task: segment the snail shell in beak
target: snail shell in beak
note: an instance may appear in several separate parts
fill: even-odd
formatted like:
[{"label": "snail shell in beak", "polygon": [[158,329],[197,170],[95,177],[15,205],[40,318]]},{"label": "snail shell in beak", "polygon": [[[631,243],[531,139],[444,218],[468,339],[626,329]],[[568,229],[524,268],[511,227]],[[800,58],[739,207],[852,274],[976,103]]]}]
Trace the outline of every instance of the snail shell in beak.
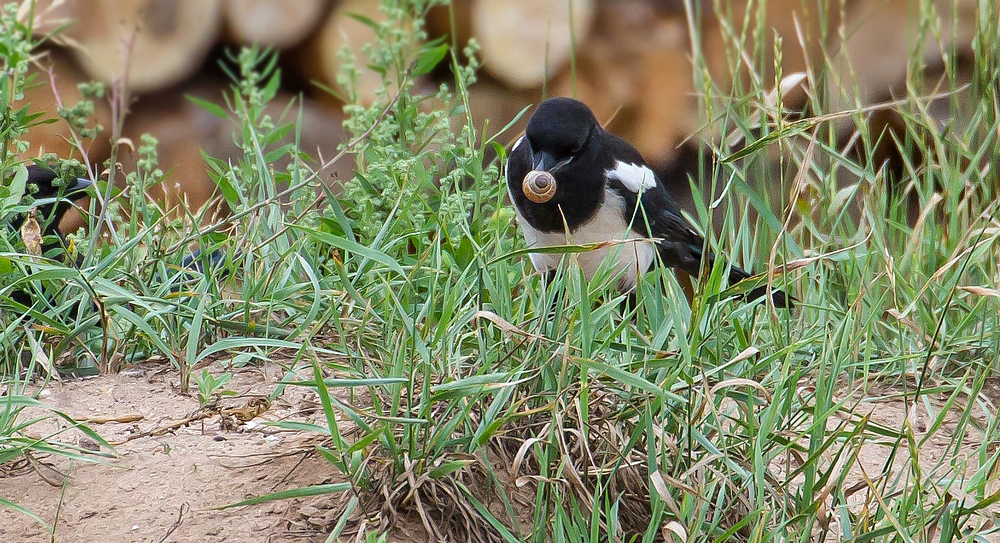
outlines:
[{"label": "snail shell in beak", "polygon": [[545,171],[534,170],[529,172],[524,178],[522,184],[522,190],[525,196],[534,203],[546,203],[554,197],[556,190],[556,182],[553,175],[549,172]]}]

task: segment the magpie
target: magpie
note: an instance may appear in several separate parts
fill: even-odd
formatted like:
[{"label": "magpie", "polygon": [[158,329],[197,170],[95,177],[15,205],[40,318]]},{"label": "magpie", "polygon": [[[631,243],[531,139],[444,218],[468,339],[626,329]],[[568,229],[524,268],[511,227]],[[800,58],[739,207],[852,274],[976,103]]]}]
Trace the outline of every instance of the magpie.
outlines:
[{"label": "magpie", "polygon": [[[29,204],[35,208],[35,216],[41,227],[42,240],[42,254],[79,267],[82,263],[82,255],[73,262],[67,262],[66,256],[67,240],[57,226],[65,213],[72,207],[74,202],[86,196],[88,188],[92,185],[91,181],[82,178],[60,181],[58,174],[49,167],[30,163],[26,168],[25,195],[30,195],[33,200]],[[8,225],[13,232],[20,232],[21,227],[28,218],[28,212],[15,213],[9,220]],[[11,298],[22,305],[31,307],[31,297],[21,289],[11,293]]]},{"label": "magpie", "polygon": [[[27,171],[27,178],[25,182],[25,195],[30,195],[34,200],[29,204],[35,208],[35,215],[42,226],[43,243],[42,248],[43,254],[60,258],[65,253],[66,238],[58,228],[58,224],[67,211],[72,208],[74,203],[87,195],[87,189],[92,185],[91,181],[83,178],[61,181],[57,173],[48,167],[36,164],[31,164],[26,167]],[[27,218],[27,213],[16,213],[9,222],[11,229],[18,231]]]},{"label": "magpie", "polygon": [[[525,134],[512,147],[506,165],[506,179],[510,197],[516,208],[518,223],[529,247],[598,243],[613,240],[642,240],[579,253],[577,259],[587,279],[591,279],[607,256],[613,255],[613,267],[623,292],[632,293],[640,275],[657,262],[697,278],[704,258],[711,269],[716,257],[711,253],[703,254],[704,240],[681,215],[680,210],[662,182],[644,160],[638,151],[623,139],[603,129],[590,109],[581,102],[563,96],[544,100],[529,119]],[[562,254],[529,253],[536,270],[551,274],[558,265]],[[794,300],[782,291],[774,290],[771,297],[776,307],[791,308]],[[735,283],[750,276],[749,272],[731,265],[728,280]],[[760,286],[745,295],[751,301],[766,294],[766,286]]]},{"label": "magpie", "polygon": [[[198,248],[183,258],[179,268],[182,273],[177,277],[178,283],[171,286],[171,292],[181,292],[182,286],[187,287],[201,276],[212,276],[215,280],[220,281],[228,277],[229,271],[224,265],[226,256],[223,251],[216,249],[208,253]],[[164,282],[158,274],[155,281]]]},{"label": "magpie", "polygon": [[[210,270],[220,267],[225,259],[225,254],[219,249],[214,250],[206,256],[201,249],[197,249],[183,258],[181,267],[203,274],[206,273],[206,268]],[[225,278],[228,273],[224,268],[220,278]]]}]

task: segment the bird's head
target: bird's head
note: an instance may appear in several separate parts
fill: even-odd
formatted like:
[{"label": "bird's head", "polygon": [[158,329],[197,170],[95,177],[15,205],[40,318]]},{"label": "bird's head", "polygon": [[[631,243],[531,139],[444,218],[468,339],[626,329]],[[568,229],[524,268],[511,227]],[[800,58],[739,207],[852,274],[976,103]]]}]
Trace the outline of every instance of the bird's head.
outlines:
[{"label": "bird's head", "polygon": [[532,170],[551,172],[555,174],[559,170],[569,164],[585,150],[593,135],[599,128],[599,124],[590,109],[583,103],[573,99],[561,97],[544,100],[529,119],[525,133],[531,156]]},{"label": "bird's head", "polygon": [[39,217],[47,220],[51,219],[51,223],[54,227],[65,212],[72,206],[72,202],[78,201],[87,195],[87,189],[92,185],[91,181],[81,178],[74,178],[67,180],[60,179],[59,175],[53,170],[47,167],[30,163],[27,167],[27,178],[25,182],[25,193],[33,198],[32,204],[36,209]]}]

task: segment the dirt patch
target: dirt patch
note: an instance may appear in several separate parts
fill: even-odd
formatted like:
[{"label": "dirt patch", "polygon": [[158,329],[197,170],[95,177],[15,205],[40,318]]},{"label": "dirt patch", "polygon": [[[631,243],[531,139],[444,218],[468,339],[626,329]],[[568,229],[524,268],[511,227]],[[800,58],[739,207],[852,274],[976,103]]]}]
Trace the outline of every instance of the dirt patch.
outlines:
[{"label": "dirt patch", "polygon": [[[91,427],[116,447],[117,456],[96,464],[48,454],[0,467],[0,495],[32,511],[55,528],[55,540],[159,543],[268,541],[273,543],[324,541],[337,520],[341,495],[331,495],[220,510],[213,508],[281,490],[342,481],[336,469],[314,452],[322,436],[271,427],[264,422],[284,420],[326,425],[317,396],[307,387],[287,387],[264,411],[248,423],[235,423],[217,415],[156,435],[149,435],[199,413],[200,405],[195,397],[178,394],[178,374],[166,367],[153,365],[115,375],[103,375],[93,379],[49,384],[41,394],[42,402],[77,419],[113,418],[128,422],[91,423]],[[973,453],[985,437],[976,428],[986,428],[994,410],[991,393],[1000,388],[992,383],[980,400],[966,398],[951,406],[946,395],[928,395],[909,416],[916,439],[924,441],[917,456],[921,471],[942,477],[957,473],[966,477],[979,467]],[[847,471],[843,486],[846,503],[835,503],[825,492],[823,516],[838,508],[857,514],[873,501],[864,475],[876,480],[909,470],[906,448],[888,461],[893,438],[856,442],[857,455],[826,459],[823,463]],[[828,422],[830,432],[858,424],[861,417],[890,429],[900,429],[907,414],[903,391],[887,388],[845,401],[854,415],[835,415]],[[220,402],[231,409],[249,406],[273,393],[285,371],[273,366],[232,371],[233,379],[224,387],[237,394]],[[50,542],[48,530],[27,516],[0,507],[0,541]],[[89,439],[60,419],[52,418],[29,427],[32,435],[87,448]],[[390,527],[394,540],[428,541],[418,516],[402,514]],[[827,531],[816,540],[838,540],[845,535],[832,514]],[[792,458],[771,465],[774,476],[783,477],[797,466]],[[969,413],[975,424],[961,426],[959,404],[975,402]],[[531,499],[519,505],[522,520],[530,519]],[[801,476],[792,478],[792,486],[803,484]],[[44,413],[24,412],[21,420]],[[298,377],[303,380],[311,379],[311,369]]]},{"label": "dirt patch", "polygon": [[[157,436],[142,435],[198,412],[198,399],[177,393],[177,373],[153,366],[117,375],[104,375],[90,380],[52,383],[42,392],[41,401],[78,419],[141,415],[141,420],[90,425],[106,440],[115,443],[118,456],[96,464],[53,455],[41,456],[32,464],[22,461],[19,469],[0,479],[0,495],[30,510],[55,527],[55,538],[62,541],[149,542],[324,541],[329,513],[316,498],[310,498],[308,508],[295,499],[225,510],[212,509],[252,497],[308,485],[338,482],[336,470],[314,453],[318,436],[266,426],[265,421],[289,420],[317,423],[322,415],[315,394],[307,388],[289,387],[258,417],[233,429],[225,429],[217,415]],[[236,408],[272,392],[281,377],[281,368],[234,370],[234,378],[224,387],[238,394],[221,402]],[[27,516],[0,507],[0,541],[50,542],[49,531]],[[50,419],[29,428],[32,435],[45,436],[70,426],[62,420]],[[53,438],[59,441],[88,447],[88,438],[73,428]],[[337,496],[326,498],[332,505]]]},{"label": "dirt patch", "polygon": [[[827,421],[828,432],[840,431],[845,436],[857,425],[877,425],[883,429],[881,438],[868,434],[864,440],[853,439],[845,448],[848,453],[833,457],[830,452],[839,451],[833,446],[818,464],[821,470],[831,469],[832,480],[817,493],[823,502],[816,513],[820,519],[812,538],[816,541],[842,541],[851,537],[839,522],[841,512],[848,511],[855,517],[879,507],[877,496],[885,496],[887,487],[896,492],[903,486],[912,489],[916,470],[922,481],[940,481],[942,486],[927,490],[927,502],[951,501],[970,507],[978,501],[962,490],[963,483],[980,468],[978,447],[986,437],[980,430],[988,427],[993,405],[986,393],[980,398],[959,397],[950,406],[948,394],[926,394],[915,406],[911,398],[913,387],[876,386],[865,395],[847,393],[837,399],[848,406]],[[975,524],[983,529],[992,528],[993,520],[1000,510],[990,505],[984,514],[970,521],[966,529]],[[771,464],[772,473],[783,476],[800,464],[787,461]],[[893,437],[895,433],[909,431],[914,441],[913,450],[908,449],[907,442]],[[989,496],[1000,489],[1000,483],[992,479],[987,484]],[[935,522],[929,522],[935,537],[927,537],[928,541],[936,539],[941,527]],[[801,475],[790,480],[793,487],[801,487],[804,480]],[[998,541],[996,534],[978,537],[983,540]],[[961,424],[963,416],[968,416],[971,423]],[[836,481],[843,474],[843,483]]]}]

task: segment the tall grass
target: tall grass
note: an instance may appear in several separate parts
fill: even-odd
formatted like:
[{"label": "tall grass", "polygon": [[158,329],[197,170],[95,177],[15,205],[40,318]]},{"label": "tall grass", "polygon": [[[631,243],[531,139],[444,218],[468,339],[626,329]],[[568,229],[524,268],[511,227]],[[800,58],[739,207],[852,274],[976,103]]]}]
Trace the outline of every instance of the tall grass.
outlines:
[{"label": "tall grass", "polygon": [[[699,283],[697,301],[689,306],[671,273],[658,270],[643,277],[636,309],[624,315],[609,271],[588,282],[570,265],[547,287],[529,265],[500,176],[505,144],[517,136],[500,124],[473,126],[467,88],[475,82],[475,44],[426,43],[421,19],[435,2],[384,0],[385,22],[365,20],[378,38],[342,75],[348,90],[357,66],[369,65],[385,76],[375,104],[346,106],[351,139],[340,150],[357,168],[339,196],[323,185],[296,143],[297,111],[275,120],[263,112],[280,79],[273,57],[250,49],[232,58],[233,87],[228,110],[205,104],[214,114],[239,118],[242,159],[231,164],[206,157],[233,216],[205,230],[197,216],[175,221],[139,190],[157,179],[154,145],[146,149],[148,167],[136,174],[118,239],[89,255],[78,275],[80,285],[56,300],[100,301],[103,319],[48,317],[53,358],[74,350],[91,351],[102,368],[114,370],[117,360],[164,355],[185,375],[196,362],[226,352],[238,363],[291,358],[286,386],[312,386],[323,402],[325,425],[285,424],[329,437],[319,451],[345,482],[280,495],[342,494],[343,515],[330,540],[362,530],[373,540],[401,522],[419,523],[431,537],[473,541],[737,540],[970,541],[995,537],[995,397],[988,395],[1000,353],[998,321],[996,146],[981,143],[998,131],[995,103],[998,41],[990,24],[979,22],[970,88],[951,78],[948,90],[967,113],[962,129],[940,130],[926,112],[927,98],[912,90],[902,101],[906,153],[899,177],[871,159],[883,135],[869,132],[864,103],[843,115],[826,116],[825,70],[811,72],[810,118],[797,122],[763,109],[764,97],[782,75],[765,40],[735,20],[727,42],[735,85],[714,80],[697,50],[693,57],[707,123],[724,127],[703,144],[716,159],[692,184],[696,205],[691,217],[718,250],[758,270],[790,264],[774,284],[795,293],[800,308],[783,313],[728,297],[718,268]],[[191,242],[224,253],[223,269],[201,275],[178,267]],[[440,62],[449,63],[455,81],[422,96],[412,82]],[[940,14],[921,2],[922,39],[932,39]],[[5,316],[4,343],[19,340],[28,318]],[[845,150],[838,121],[856,130],[862,161]],[[313,379],[296,380],[291,370],[311,366]],[[743,151],[722,135],[741,130]],[[285,171],[269,167],[279,156],[291,159]],[[749,71],[738,50],[748,50],[755,64]],[[566,260],[588,247],[566,247]]]}]

